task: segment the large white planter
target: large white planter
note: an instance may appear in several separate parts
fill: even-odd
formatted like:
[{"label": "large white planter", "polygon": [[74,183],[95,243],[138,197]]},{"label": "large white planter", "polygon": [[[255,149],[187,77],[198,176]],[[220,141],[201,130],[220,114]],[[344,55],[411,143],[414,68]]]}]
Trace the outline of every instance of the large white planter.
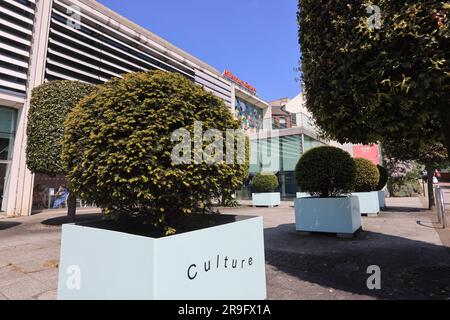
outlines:
[{"label": "large white planter", "polygon": [[381,209],[385,209],[386,207],[386,195],[385,191],[378,191],[378,193],[379,205]]},{"label": "large white planter", "polygon": [[296,194],[296,198],[307,198],[312,196],[308,193],[305,193],[299,192]]},{"label": "large white planter", "polygon": [[58,291],[58,299],[63,300],[262,300],[266,298],[266,285],[263,228],[263,221],[261,217],[238,217],[236,222],[183,234],[157,239],[71,224],[63,226]]},{"label": "large white planter", "polygon": [[281,203],[281,198],[280,193],[253,193],[252,196],[252,203],[254,207],[272,207],[279,206]]},{"label": "large white planter", "polygon": [[360,208],[361,214],[371,216],[376,216],[378,215],[380,211],[380,207],[378,191],[374,191],[376,192],[353,193],[353,195],[357,196],[359,199]]},{"label": "large white planter", "polygon": [[343,236],[348,237],[352,235],[361,228],[362,224],[361,214],[359,208],[359,202],[357,196],[350,196],[348,197],[320,198],[304,198],[296,199],[295,206],[296,230],[302,232],[316,232],[335,233],[339,236]]}]

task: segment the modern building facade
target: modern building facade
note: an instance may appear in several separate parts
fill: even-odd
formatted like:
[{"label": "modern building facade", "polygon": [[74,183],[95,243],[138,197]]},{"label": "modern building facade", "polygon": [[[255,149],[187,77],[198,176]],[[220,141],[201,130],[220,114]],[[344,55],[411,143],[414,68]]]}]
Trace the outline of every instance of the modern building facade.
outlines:
[{"label": "modern building facade", "polygon": [[334,141],[325,140],[320,136],[312,116],[306,108],[304,95],[300,94],[292,99],[284,98],[270,102],[272,120],[270,125],[266,125],[265,130],[250,134],[251,140],[251,162],[250,171],[251,175],[246,185],[239,194],[240,199],[250,199],[252,191],[251,180],[256,173],[273,173],[277,175],[280,185],[277,191],[281,193],[282,199],[291,199],[296,197],[296,193],[299,191],[295,180],[295,167],[303,154],[313,148],[325,145],[331,145],[347,151],[351,156],[366,158],[377,164],[381,164],[381,153],[378,145],[370,146],[347,144],[343,145]]},{"label": "modern building facade", "polygon": [[30,215],[33,205],[33,194],[52,187],[45,177],[33,175],[26,167],[26,136],[27,118],[32,90],[46,81],[59,80],[75,80],[98,84],[130,72],[157,69],[179,73],[223,99],[236,115],[246,119],[246,129],[250,132],[256,132],[264,129],[265,122],[270,123],[271,116],[269,105],[257,97],[250,87],[230,76],[229,72],[223,74],[214,68],[143,28],[135,24],[93,0],[0,0],[0,182],[1,210],[11,216]]},{"label": "modern building facade", "polygon": [[307,151],[315,147],[327,144],[328,142],[321,140],[318,135],[312,118],[304,105],[303,95],[300,95],[292,99],[284,98],[269,103],[271,111],[271,119],[266,122],[265,130],[254,133],[250,133],[251,145],[251,154],[250,177],[248,183],[240,193],[240,198],[245,199],[250,198],[252,193],[251,180],[254,175],[258,173],[273,173],[277,175],[280,183],[278,191],[281,193],[282,198],[287,199],[294,198],[298,190],[295,179],[295,168],[302,155]]}]

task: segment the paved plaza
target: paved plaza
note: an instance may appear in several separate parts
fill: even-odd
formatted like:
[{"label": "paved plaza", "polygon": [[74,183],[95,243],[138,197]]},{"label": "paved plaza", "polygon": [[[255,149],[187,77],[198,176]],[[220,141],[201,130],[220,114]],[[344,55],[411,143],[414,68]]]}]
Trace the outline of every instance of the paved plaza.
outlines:
[{"label": "paved plaza", "polygon": [[[388,209],[375,218],[363,218],[363,230],[353,239],[339,239],[332,235],[317,234],[309,236],[301,236],[295,232],[293,202],[284,202],[279,208],[253,208],[244,202],[240,207],[221,209],[223,214],[260,215],[264,217],[268,291],[268,299],[364,299],[450,299],[450,230],[438,229],[435,213],[423,209],[424,201],[418,198],[404,199],[387,199]],[[66,212],[62,211],[40,213],[30,217],[11,219],[0,219],[0,299],[55,299],[56,295],[61,223]],[[367,268],[373,265],[380,266],[382,274],[382,289],[372,291],[367,288]],[[84,209],[79,211],[79,219],[91,219],[98,216],[99,211],[95,209]],[[445,199],[450,206],[450,192]]]}]

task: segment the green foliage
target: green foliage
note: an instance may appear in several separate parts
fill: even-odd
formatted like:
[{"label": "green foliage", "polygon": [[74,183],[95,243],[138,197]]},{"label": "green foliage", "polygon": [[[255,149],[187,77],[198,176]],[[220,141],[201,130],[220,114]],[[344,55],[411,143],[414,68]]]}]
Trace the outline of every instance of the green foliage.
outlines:
[{"label": "green foliage", "polygon": [[302,192],[307,192],[315,196],[327,197],[348,194],[354,190],[356,174],[356,165],[350,154],[341,149],[334,147],[325,146],[312,149],[305,153],[299,161],[296,167],[296,180],[299,187]]},{"label": "green foliage", "polygon": [[[241,129],[240,124],[221,100],[179,74],[156,71],[126,74],[123,79],[114,79],[101,86],[98,92],[79,104],[69,116],[67,121],[63,151],[63,158],[70,184],[84,200],[95,203],[115,218],[140,216],[155,227],[163,227],[171,217],[190,214],[209,209],[213,199],[216,195],[225,193],[230,194],[242,186],[248,174],[248,153],[245,165],[236,161],[230,164],[224,162],[209,164],[204,161],[194,164],[194,154],[190,154],[189,160],[183,164],[175,164],[172,160],[172,151],[180,142],[171,140],[174,131],[184,128],[188,130],[192,138],[194,134],[194,122],[199,121],[203,123],[203,130],[216,129],[225,134],[227,129]],[[203,141],[203,148],[211,144]]]},{"label": "green foliage", "polygon": [[385,139],[395,140],[400,136],[412,141],[420,140],[424,130],[429,130],[429,141],[446,141],[450,152],[450,113],[448,101],[450,101],[450,2],[440,0],[414,0],[404,1],[380,0],[373,3],[380,7],[382,18],[382,29],[371,29],[366,10],[371,1],[351,0],[299,0],[299,36],[302,53],[302,68],[307,107],[312,113],[317,123],[330,137],[342,142],[365,143],[376,143]]},{"label": "green foliage", "polygon": [[378,165],[377,167],[379,172],[380,177],[377,188],[379,191],[383,190],[387,184],[389,179],[389,174],[387,170],[387,169],[382,166]]},{"label": "green foliage", "polygon": [[388,189],[392,197],[411,197],[415,194],[419,194],[423,192],[423,190],[420,182],[421,174],[421,168],[418,164],[413,162],[411,166],[411,170],[407,170],[405,174],[390,176],[388,184]]},{"label": "green foliage", "polygon": [[377,167],[369,160],[361,158],[354,159],[356,167],[357,175],[356,173],[355,192],[369,192],[377,190],[377,187],[380,180],[380,174]]},{"label": "green foliage", "polygon": [[97,88],[93,85],[75,81],[52,81],[44,84],[34,89],[32,94],[30,110],[28,115],[27,138],[27,147],[26,152],[28,168],[35,173],[37,172],[51,175],[64,174],[65,172],[62,165],[61,156],[62,143],[64,135],[64,122],[69,112],[75,107],[77,103]]},{"label": "green foliage", "polygon": [[253,179],[253,186],[256,192],[261,193],[269,193],[274,192],[275,189],[279,186],[279,182],[277,176],[273,174],[263,173],[261,174],[256,174],[254,178]]},{"label": "green foliage", "polygon": [[416,144],[411,141],[404,139],[386,141],[382,144],[384,154],[387,158],[405,161],[410,160],[417,161],[422,164],[434,168],[445,167],[448,163],[447,150],[441,142],[431,140],[430,136],[423,132],[423,144],[421,145]]}]

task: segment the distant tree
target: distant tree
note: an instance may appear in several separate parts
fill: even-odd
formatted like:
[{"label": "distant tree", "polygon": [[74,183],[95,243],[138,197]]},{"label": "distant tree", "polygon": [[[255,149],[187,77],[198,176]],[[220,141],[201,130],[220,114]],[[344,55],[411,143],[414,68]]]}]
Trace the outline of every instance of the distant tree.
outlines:
[{"label": "distant tree", "polygon": [[402,160],[414,160],[424,165],[428,176],[428,184],[429,208],[432,209],[435,207],[435,202],[433,186],[433,178],[436,170],[448,164],[448,152],[442,143],[438,142],[418,146],[406,140],[398,140],[394,141],[387,141],[383,143],[383,147],[385,156],[391,159]]},{"label": "distant tree", "polygon": [[299,36],[302,54],[302,67],[304,86],[307,98],[307,107],[314,116],[318,124],[329,136],[343,143],[376,143],[383,140],[395,140],[400,133],[415,145],[421,144],[423,130],[431,131],[429,142],[442,141],[450,153],[450,30],[449,25],[450,3],[439,0],[412,0],[404,1],[380,0],[375,3],[381,10],[381,29],[374,28],[367,13],[370,2],[359,0],[299,0]]},{"label": "distant tree", "polygon": [[[30,111],[28,117],[27,138],[27,148],[26,153],[28,169],[34,173],[43,173],[51,176],[62,175],[66,173],[62,165],[61,155],[62,151],[62,144],[65,129],[64,124],[67,116],[80,100],[94,91],[96,86],[76,81],[52,81],[44,84],[34,89],[32,95]],[[68,202],[68,217],[71,222],[75,219],[76,209],[76,195],[70,190]]]}]

